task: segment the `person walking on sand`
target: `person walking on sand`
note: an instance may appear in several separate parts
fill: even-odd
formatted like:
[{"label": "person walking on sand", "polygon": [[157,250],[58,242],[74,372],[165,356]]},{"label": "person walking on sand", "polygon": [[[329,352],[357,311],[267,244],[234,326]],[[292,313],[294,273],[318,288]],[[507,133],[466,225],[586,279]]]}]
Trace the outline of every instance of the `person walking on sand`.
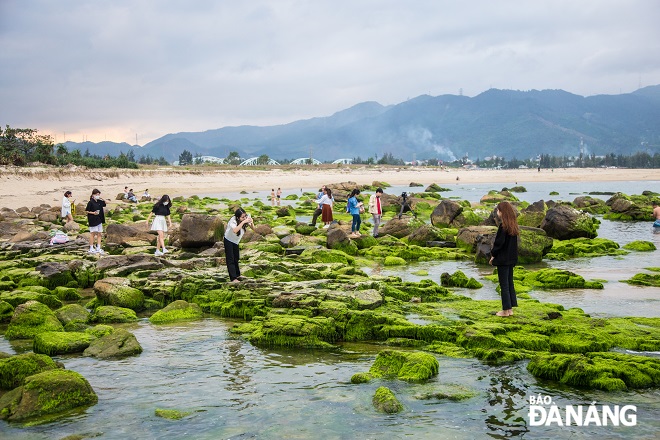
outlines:
[{"label": "person walking on sand", "polygon": [[277,202],[277,206],[280,206],[281,200],[282,191],[281,188],[278,187],[277,194],[276,193]]},{"label": "person walking on sand", "polygon": [[351,235],[349,235],[353,238],[358,237],[361,235],[359,231],[361,224],[361,217],[360,215],[363,210],[363,203],[359,201],[356,196],[360,194],[360,190],[356,188],[350,194],[347,203],[347,211],[351,214],[352,218]]},{"label": "person walking on sand", "polygon": [[317,207],[314,212],[312,218],[311,222],[308,226],[315,226],[318,218],[318,216],[322,214],[322,205],[320,204],[320,200],[322,197],[324,193],[325,185],[320,188],[316,199]]},{"label": "person walking on sand", "polygon": [[383,193],[383,188],[377,188],[375,193],[370,196],[369,205],[369,213],[372,215],[374,227],[373,228],[373,237],[378,237],[378,232],[382,217],[382,212],[381,197]]},{"label": "person walking on sand", "polygon": [[62,200],[61,215],[62,220],[65,220],[67,224],[73,221],[72,210],[76,200],[72,200],[72,191],[66,191]]},{"label": "person walking on sand", "polygon": [[271,191],[271,206],[275,206],[276,204],[276,196],[274,188],[272,188]]},{"label": "person walking on sand", "polygon": [[161,256],[169,252],[165,247],[164,242],[164,233],[168,231],[168,227],[172,228],[171,218],[170,216],[171,200],[167,194],[164,194],[153,206],[152,210],[149,214],[146,223],[148,225],[152,215],[155,215],[154,220],[151,226],[151,231],[157,231],[157,240],[155,256]]},{"label": "person walking on sand", "polygon": [[322,212],[321,217],[324,224],[324,228],[326,229],[330,227],[330,224],[333,220],[333,216],[332,211],[333,205],[332,190],[327,187],[323,189],[323,195],[319,201],[322,208]]},{"label": "person walking on sand", "polygon": [[[101,249],[101,244],[103,228],[103,223],[105,223],[104,208],[106,206],[106,202],[101,197],[101,192],[97,189],[93,189],[89,202],[88,202],[85,210],[87,215],[90,235],[89,242],[90,245],[89,254],[102,254],[106,253]],[[95,240],[97,244],[95,248],[94,246]]]},{"label": "person walking on sand", "polygon": [[660,207],[657,201],[653,199],[652,204],[653,210],[652,214],[654,220],[653,227],[658,228],[660,228]]},{"label": "person walking on sand", "polygon": [[506,201],[501,201],[496,208],[496,216],[500,224],[497,231],[491,251],[491,256],[489,263],[497,267],[499,284],[501,291],[502,310],[496,313],[497,316],[504,317],[513,315],[513,307],[517,307],[517,301],[513,276],[513,271],[518,259],[518,244],[519,228],[517,221],[515,212],[511,204]]},{"label": "person walking on sand", "polygon": [[229,275],[230,281],[236,283],[240,282],[239,278],[241,277],[239,265],[239,243],[245,232],[248,226],[255,231],[253,219],[249,216],[244,209],[238,208],[235,212],[234,216],[229,220],[226,227],[223,241],[225,250],[227,270]]}]

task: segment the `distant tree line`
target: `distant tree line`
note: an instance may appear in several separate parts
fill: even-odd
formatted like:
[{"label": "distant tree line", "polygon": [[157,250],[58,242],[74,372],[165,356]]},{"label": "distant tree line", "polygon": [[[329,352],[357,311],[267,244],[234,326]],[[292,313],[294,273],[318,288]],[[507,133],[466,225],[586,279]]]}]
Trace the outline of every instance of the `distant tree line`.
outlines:
[{"label": "distant tree line", "polygon": [[555,156],[542,154],[538,158],[534,158],[523,160],[519,160],[515,158],[508,160],[501,157],[497,157],[486,160],[481,160],[477,159],[474,163],[475,165],[486,168],[496,168],[498,167],[512,169],[524,166],[531,168],[541,167],[542,168],[592,168],[605,167],[636,168],[640,169],[647,168],[660,168],[660,153],[651,154],[644,152],[637,152],[628,156],[611,153],[604,156],[589,155],[571,156]]},{"label": "distant tree line", "polygon": [[127,154],[120,152],[119,156],[114,157],[109,155],[102,156],[96,155],[91,155],[88,149],[83,153],[76,149],[70,152],[64,144],[55,145],[50,135],[40,135],[36,129],[12,128],[7,124],[4,130],[0,127],[0,165],[7,165],[24,166],[33,162],[55,165],[66,165],[70,164],[92,168],[106,168],[110,167],[125,168],[138,168],[132,150]]}]

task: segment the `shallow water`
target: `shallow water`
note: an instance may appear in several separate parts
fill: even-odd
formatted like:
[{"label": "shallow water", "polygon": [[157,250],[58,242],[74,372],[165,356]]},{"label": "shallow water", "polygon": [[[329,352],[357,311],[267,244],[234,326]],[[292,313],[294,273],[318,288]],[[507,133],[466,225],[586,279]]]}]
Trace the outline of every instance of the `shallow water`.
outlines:
[{"label": "shallow water", "polygon": [[[371,344],[343,344],[333,351],[264,349],[234,338],[228,333],[232,320],[210,317],[197,322],[155,326],[145,319],[126,327],[137,336],[144,350],[142,355],[112,362],[76,356],[54,357],[86,378],[100,397],[98,404],[54,423],[28,427],[0,422],[0,438],[25,439],[55,439],[74,434],[98,434],[101,439],[175,439],[264,438],[323,439],[384,438],[459,439],[520,437],[525,438],[656,438],[660,428],[660,390],[609,393],[579,390],[534,378],[526,370],[526,362],[492,368],[474,359],[455,359],[438,356],[441,373],[425,385],[383,380],[361,385],[349,384],[353,373],[367,371],[382,346]],[[655,264],[659,251],[622,256],[545,262],[537,266],[569,269],[589,279],[606,279],[604,290],[532,291],[532,298],[584,309],[588,314],[608,316],[660,316],[660,288],[635,287],[619,282]],[[529,426],[529,396],[548,395],[562,408],[566,405],[637,405],[637,426],[583,427]],[[404,267],[365,269],[383,274],[391,274],[412,281],[428,278],[439,283],[440,273],[461,270],[483,282],[484,288],[459,292],[477,299],[499,299],[495,284],[480,278],[492,273],[492,268],[464,261],[414,263]],[[603,222],[598,235],[625,244],[634,240],[651,240],[660,248],[660,235],[652,235],[650,223]],[[381,383],[391,388],[406,408],[398,415],[377,414],[370,403],[374,392]],[[418,393],[448,386],[460,386],[475,392],[476,396],[461,402],[416,399]],[[577,184],[553,184],[532,185],[519,182],[529,189],[518,197],[530,201],[546,199],[549,185],[568,201],[576,196],[568,194]],[[490,189],[502,189],[493,184],[467,187],[458,186],[449,195],[476,201]],[[649,182],[609,183],[596,190],[635,193],[658,186]],[[187,411],[191,414],[176,422],[154,416],[157,408]],[[31,350],[29,346],[0,339],[0,351],[15,353]],[[429,276],[411,275],[419,269],[428,270]],[[588,190],[582,182],[579,189]]]}]

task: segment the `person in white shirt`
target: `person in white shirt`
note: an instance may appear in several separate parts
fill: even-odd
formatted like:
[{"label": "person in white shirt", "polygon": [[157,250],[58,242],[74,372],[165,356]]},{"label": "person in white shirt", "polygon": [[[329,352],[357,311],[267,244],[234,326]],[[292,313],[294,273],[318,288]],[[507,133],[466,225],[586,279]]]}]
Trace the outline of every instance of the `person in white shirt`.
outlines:
[{"label": "person in white shirt", "polygon": [[373,232],[373,237],[378,237],[378,231],[379,227],[382,217],[382,207],[380,197],[382,196],[383,192],[382,188],[377,188],[375,193],[370,197],[369,204],[369,211],[372,215],[374,225]]},{"label": "person in white shirt", "polygon": [[225,229],[224,244],[226,259],[226,263],[229,275],[230,281],[235,283],[240,282],[239,253],[239,243],[245,232],[248,226],[255,231],[253,219],[241,207],[235,211],[235,215],[229,220]]},{"label": "person in white shirt", "polygon": [[323,189],[324,194],[321,198],[318,203],[322,208],[322,220],[325,224],[324,228],[326,229],[330,227],[330,224],[333,220],[333,216],[332,209],[333,205],[332,190],[327,187]]},{"label": "person in white shirt", "polygon": [[66,220],[66,223],[73,221],[72,210],[72,206],[75,202],[75,200],[71,200],[72,195],[72,191],[66,191],[62,200],[61,217],[64,220]]}]

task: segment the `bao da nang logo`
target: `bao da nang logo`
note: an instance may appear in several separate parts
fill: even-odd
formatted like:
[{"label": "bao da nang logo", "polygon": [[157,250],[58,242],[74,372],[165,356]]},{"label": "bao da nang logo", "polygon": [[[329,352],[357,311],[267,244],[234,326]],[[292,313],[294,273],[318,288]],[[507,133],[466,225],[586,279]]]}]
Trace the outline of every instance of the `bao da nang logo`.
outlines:
[{"label": "bao da nang logo", "polygon": [[529,426],[637,426],[637,409],[635,405],[597,405],[595,401],[588,405],[567,405],[562,408],[555,404],[550,396],[545,395],[529,396],[529,405],[528,420]]}]

